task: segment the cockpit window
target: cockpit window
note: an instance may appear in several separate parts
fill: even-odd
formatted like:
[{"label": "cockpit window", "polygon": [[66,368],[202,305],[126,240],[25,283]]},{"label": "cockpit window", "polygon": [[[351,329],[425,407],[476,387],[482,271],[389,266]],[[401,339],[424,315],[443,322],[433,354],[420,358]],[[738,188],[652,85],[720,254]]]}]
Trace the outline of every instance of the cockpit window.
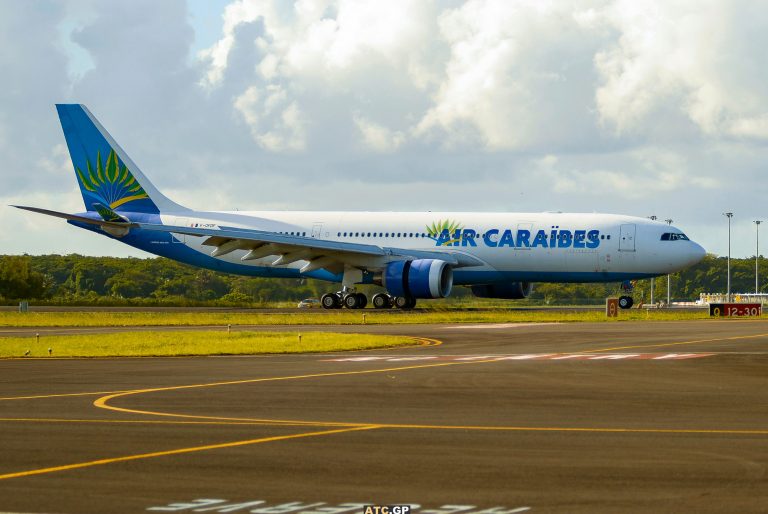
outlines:
[{"label": "cockpit window", "polygon": [[661,237],[662,242],[663,241],[668,241],[685,240],[689,240],[689,239],[685,234],[681,233],[663,233]]}]

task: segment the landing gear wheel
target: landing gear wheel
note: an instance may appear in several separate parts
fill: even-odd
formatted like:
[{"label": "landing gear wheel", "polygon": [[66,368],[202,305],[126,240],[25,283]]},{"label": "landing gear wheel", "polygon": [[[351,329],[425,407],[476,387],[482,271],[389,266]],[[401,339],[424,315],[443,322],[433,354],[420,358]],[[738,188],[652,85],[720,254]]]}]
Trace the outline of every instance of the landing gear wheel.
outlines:
[{"label": "landing gear wheel", "polygon": [[358,309],[360,305],[358,294],[351,293],[344,296],[343,303],[344,307],[351,309]]},{"label": "landing gear wheel", "polygon": [[375,309],[387,309],[392,307],[392,300],[388,294],[384,293],[379,293],[374,295],[372,299],[372,303]]},{"label": "landing gear wheel", "polygon": [[341,303],[339,298],[337,294],[333,293],[326,293],[321,298],[321,303],[323,308],[328,309],[337,309],[341,307]]},{"label": "landing gear wheel", "polygon": [[368,303],[368,301],[367,296],[363,293],[357,293],[356,295],[358,299],[358,308],[362,309],[366,307]]},{"label": "landing gear wheel", "polygon": [[416,299],[412,297],[408,296],[399,296],[394,299],[394,303],[397,308],[404,310],[408,310],[414,308],[416,304]]},{"label": "landing gear wheel", "polygon": [[621,296],[618,301],[620,309],[630,309],[632,306],[634,302],[632,297],[630,296]]}]

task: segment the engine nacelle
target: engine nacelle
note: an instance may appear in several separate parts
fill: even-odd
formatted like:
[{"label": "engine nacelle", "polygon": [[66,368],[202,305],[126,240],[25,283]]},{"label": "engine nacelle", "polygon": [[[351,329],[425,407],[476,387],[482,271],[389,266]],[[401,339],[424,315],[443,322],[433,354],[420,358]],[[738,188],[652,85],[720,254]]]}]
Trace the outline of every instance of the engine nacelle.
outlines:
[{"label": "engine nacelle", "polygon": [[443,298],[450,295],[453,284],[453,270],[447,262],[433,259],[420,259],[411,261],[399,261],[388,264],[382,276],[382,284],[392,296],[409,296],[415,298]]},{"label": "engine nacelle", "polygon": [[477,297],[484,298],[511,299],[523,299],[528,297],[532,291],[533,284],[529,282],[515,282],[511,283],[498,283],[482,285],[475,285],[471,286],[472,294]]}]

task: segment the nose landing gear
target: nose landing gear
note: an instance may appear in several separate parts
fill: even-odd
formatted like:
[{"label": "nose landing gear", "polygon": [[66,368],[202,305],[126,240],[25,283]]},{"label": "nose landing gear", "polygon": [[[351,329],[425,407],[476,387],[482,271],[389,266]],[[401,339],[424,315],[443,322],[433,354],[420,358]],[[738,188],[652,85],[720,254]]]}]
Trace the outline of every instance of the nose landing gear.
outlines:
[{"label": "nose landing gear", "polygon": [[619,297],[618,303],[621,309],[629,309],[633,306],[634,300],[631,294],[634,290],[635,282],[637,281],[625,281],[621,283],[621,287],[625,294]]},{"label": "nose landing gear", "polygon": [[633,305],[634,301],[632,297],[630,296],[620,296],[618,302],[620,308],[623,309],[630,309]]}]

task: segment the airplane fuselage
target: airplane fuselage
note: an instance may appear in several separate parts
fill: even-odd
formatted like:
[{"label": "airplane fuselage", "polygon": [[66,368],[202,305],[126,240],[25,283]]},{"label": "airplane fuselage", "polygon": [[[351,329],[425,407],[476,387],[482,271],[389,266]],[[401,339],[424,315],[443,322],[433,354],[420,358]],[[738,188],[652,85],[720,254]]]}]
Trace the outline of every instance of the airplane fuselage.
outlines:
[{"label": "airplane fuselage", "polygon": [[[454,271],[454,283],[458,285],[510,281],[561,282],[603,282],[645,278],[675,272],[700,260],[705,250],[688,239],[662,240],[663,234],[683,234],[675,227],[643,218],[609,214],[537,213],[387,212],[275,211],[191,212],[159,215],[163,224],[186,227],[216,229],[223,227],[254,229],[314,239],[428,251],[447,251],[478,259],[477,265],[458,268]],[[242,260],[249,250],[237,249],[216,257],[210,256],[215,247],[203,245],[205,238],[182,234],[144,233],[140,231],[122,240],[143,250],[212,269],[254,276],[285,277],[307,276],[341,282],[341,275],[322,270],[300,273],[307,262],[301,259],[282,265],[273,265],[276,256],[270,255],[251,260]],[[373,268],[381,262],[381,258],[371,258],[369,264]],[[366,267],[363,257],[359,265]]]}]

